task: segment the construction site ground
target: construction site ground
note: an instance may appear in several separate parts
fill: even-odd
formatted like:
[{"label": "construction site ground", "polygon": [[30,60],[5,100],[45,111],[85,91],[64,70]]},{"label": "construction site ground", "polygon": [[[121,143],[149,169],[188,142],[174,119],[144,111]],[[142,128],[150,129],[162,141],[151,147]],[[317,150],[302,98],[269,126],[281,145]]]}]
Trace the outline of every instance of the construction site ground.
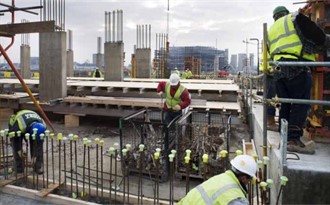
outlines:
[{"label": "construction site ground", "polygon": [[[50,115],[54,127],[57,133],[63,133],[63,136],[68,136],[70,133],[79,135],[79,141],[77,151],[78,162],[81,162],[79,166],[82,166],[83,158],[83,146],[82,139],[86,137],[92,140],[91,153],[91,169],[96,169],[95,151],[96,147],[94,141],[96,137],[104,140],[103,158],[104,162],[104,172],[109,171],[110,163],[110,158],[107,153],[108,148],[114,145],[114,143],[119,143],[120,139],[119,133],[118,118],[104,117],[96,116],[80,117],[80,126],[75,128],[66,128],[64,125],[63,115]],[[232,136],[230,149],[233,155],[237,149],[242,149],[242,139],[249,141],[248,129],[238,116],[232,119]],[[174,199],[178,200],[185,195],[186,185],[185,178],[181,176],[174,178]],[[144,173],[143,178],[143,195],[146,197],[153,198],[154,180],[149,179],[153,176]],[[129,179],[129,191],[132,195],[137,193],[139,179],[138,174],[131,173]],[[169,181],[159,183],[159,199],[169,199]],[[9,200],[11,197],[6,194],[3,196],[1,192],[0,197],[0,204],[9,204],[18,201],[16,204],[23,204],[19,202],[20,197],[14,197],[13,200]],[[122,178],[122,174],[121,170],[120,161],[115,162],[113,160],[113,173],[114,171],[114,163],[117,163],[117,173],[119,176],[117,179],[117,184],[122,190],[123,183],[119,184]],[[190,189],[202,182],[202,179],[190,178]],[[109,182],[109,175],[104,174],[104,179],[102,183],[104,188],[110,187]],[[59,157],[58,146],[54,146],[55,162],[58,161]],[[66,167],[66,176],[67,174],[66,182],[70,184],[70,167]],[[56,180],[59,176],[59,167],[55,163],[54,172]],[[71,197],[71,193],[64,190],[60,190],[60,195]],[[4,129],[7,127],[7,123],[6,119],[1,119],[1,128]],[[48,169],[49,167],[49,178],[52,179],[52,166],[49,159]],[[63,161],[62,159],[61,166],[61,180],[64,182]],[[69,147],[67,144],[66,148],[67,164],[69,164]],[[82,169],[78,169],[77,172],[81,181]],[[29,204],[29,200],[23,198],[24,204]],[[48,150],[49,158],[51,152],[50,147]],[[91,176],[96,174],[91,170]],[[31,201],[31,204],[36,204],[36,201]],[[95,179],[91,179],[92,183],[95,182]],[[61,152],[63,158],[63,146]],[[102,201],[93,201],[96,202],[102,203]],[[46,151],[44,148],[44,154]],[[7,203],[8,200],[11,202]]]}]

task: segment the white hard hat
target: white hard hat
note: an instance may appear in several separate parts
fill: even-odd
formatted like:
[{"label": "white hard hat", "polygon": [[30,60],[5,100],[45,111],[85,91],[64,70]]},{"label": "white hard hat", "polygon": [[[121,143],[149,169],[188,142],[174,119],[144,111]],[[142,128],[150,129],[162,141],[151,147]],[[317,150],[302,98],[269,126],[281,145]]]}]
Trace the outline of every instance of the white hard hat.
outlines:
[{"label": "white hard hat", "polygon": [[180,80],[180,76],[179,78],[178,74],[174,73],[173,74],[172,73],[170,77],[169,81],[170,79],[170,84],[171,86],[175,86],[178,85],[178,84]]},{"label": "white hard hat", "polygon": [[230,162],[233,167],[239,171],[248,175],[255,178],[256,177],[255,174],[257,170],[257,165],[253,157],[252,157],[248,155],[240,155],[238,156],[237,156],[232,160]]}]

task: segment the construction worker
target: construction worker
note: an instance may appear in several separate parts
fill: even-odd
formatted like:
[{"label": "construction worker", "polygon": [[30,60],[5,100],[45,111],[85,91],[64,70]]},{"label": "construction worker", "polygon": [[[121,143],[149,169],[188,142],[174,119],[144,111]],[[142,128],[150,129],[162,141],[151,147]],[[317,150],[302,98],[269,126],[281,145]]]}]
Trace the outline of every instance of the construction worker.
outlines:
[{"label": "construction worker", "polygon": [[[306,16],[301,13],[290,14],[288,10],[283,6],[277,6],[273,12],[274,24],[269,28],[268,35],[268,51],[273,61],[299,62],[304,61],[315,61],[317,52],[324,52],[326,48],[330,46],[330,38],[312,21]],[[312,83],[312,80],[310,68],[306,66],[279,66],[279,72],[274,73],[276,92],[279,98],[300,99],[305,99],[309,101]],[[281,103],[280,120],[284,118],[288,121],[288,151],[298,152],[312,155],[315,151],[315,145],[313,141],[304,144],[300,139],[303,135],[303,126],[306,120],[310,104]]]},{"label": "construction worker", "polygon": [[250,205],[246,197],[247,193],[247,189],[246,185],[251,181],[251,179],[256,177],[255,174],[257,170],[257,165],[255,161],[252,156],[246,155],[238,155],[230,162],[232,166],[230,171],[229,169],[224,173],[214,176],[196,187],[189,192],[186,196],[179,201],[178,205],[205,205],[214,204],[225,205],[229,204],[236,205]]},{"label": "construction worker", "polygon": [[175,68],[175,73],[179,76],[180,76],[180,72],[176,66]]},{"label": "construction worker", "polygon": [[181,78],[184,79],[191,79],[192,77],[192,73],[188,67],[182,75]]},{"label": "construction worker", "polygon": [[99,78],[103,77],[103,75],[99,68],[97,66],[95,70],[93,73],[92,77],[95,78]]},{"label": "construction worker", "polygon": [[165,96],[165,101],[163,106],[164,112],[164,123],[169,124],[173,119],[182,114],[182,110],[186,108],[190,105],[191,101],[189,91],[185,87],[180,84],[180,78],[176,73],[172,73],[170,77],[168,82],[164,81],[159,82],[157,89],[157,94],[162,97],[164,92]]},{"label": "construction worker", "polygon": [[[14,133],[16,136],[11,138],[12,144],[15,167],[17,173],[23,173],[24,171],[22,141],[26,133],[30,134],[29,140],[30,142],[30,152],[31,158],[34,163],[33,167],[34,171],[38,174],[43,174],[43,140],[40,136],[40,134],[44,133],[46,129],[46,125],[44,121],[36,112],[29,110],[22,110],[13,115],[12,115],[9,121],[9,133]],[[17,134],[17,131],[21,131],[20,138]],[[36,134],[35,138],[34,138],[33,134]]]},{"label": "construction worker", "polygon": [[[260,71],[264,73],[265,74],[267,79],[266,81],[267,85],[266,86],[266,90],[267,94],[266,95],[267,99],[271,99],[275,97],[275,89],[274,74],[274,70],[272,66],[270,66],[269,61],[271,61],[269,54],[268,53],[267,63],[265,73],[263,70],[263,60],[262,56],[260,59],[261,59]],[[279,131],[279,127],[276,123],[275,119],[276,111],[275,107],[271,105],[267,105],[267,129],[273,131],[277,132]]]}]

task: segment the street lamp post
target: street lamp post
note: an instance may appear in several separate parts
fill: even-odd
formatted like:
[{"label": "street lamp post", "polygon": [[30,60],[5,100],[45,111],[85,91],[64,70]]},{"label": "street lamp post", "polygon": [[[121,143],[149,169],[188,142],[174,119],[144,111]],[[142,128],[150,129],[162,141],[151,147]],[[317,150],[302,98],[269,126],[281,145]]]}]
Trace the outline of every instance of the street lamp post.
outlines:
[{"label": "street lamp post", "polygon": [[259,55],[259,39],[257,38],[251,38],[248,40],[253,41],[257,41],[257,73],[259,76],[259,65],[260,67],[259,62],[259,58],[260,60]]}]

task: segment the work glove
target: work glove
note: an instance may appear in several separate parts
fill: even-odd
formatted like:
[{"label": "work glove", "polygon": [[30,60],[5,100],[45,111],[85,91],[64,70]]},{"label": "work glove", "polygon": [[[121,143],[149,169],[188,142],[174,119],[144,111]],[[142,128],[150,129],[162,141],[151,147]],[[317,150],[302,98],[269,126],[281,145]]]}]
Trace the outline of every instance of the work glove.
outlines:
[{"label": "work glove", "polygon": [[175,105],[173,108],[173,110],[177,111],[181,110],[181,106],[179,105]]},{"label": "work glove", "polygon": [[157,95],[162,96],[163,96],[163,92],[161,91],[157,93]]}]

